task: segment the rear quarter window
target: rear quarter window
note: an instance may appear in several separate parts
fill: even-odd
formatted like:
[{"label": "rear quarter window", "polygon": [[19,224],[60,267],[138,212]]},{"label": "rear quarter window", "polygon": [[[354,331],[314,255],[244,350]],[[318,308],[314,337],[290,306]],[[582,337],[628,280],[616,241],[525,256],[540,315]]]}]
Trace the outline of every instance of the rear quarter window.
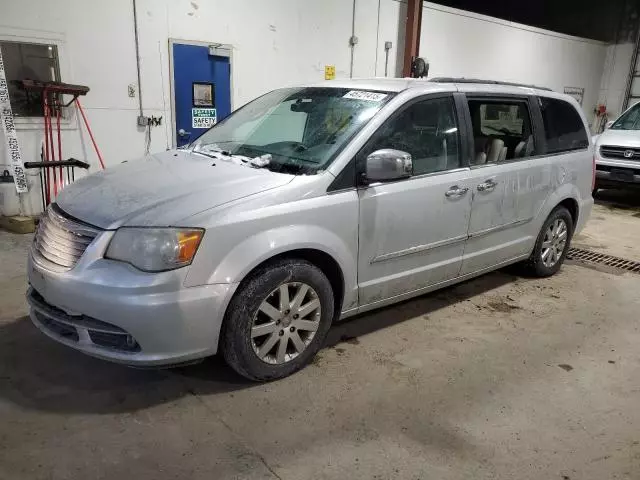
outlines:
[{"label": "rear quarter window", "polygon": [[563,100],[540,97],[540,103],[544,126],[548,153],[555,153],[583,149],[589,147],[589,140],[581,117],[572,104]]}]

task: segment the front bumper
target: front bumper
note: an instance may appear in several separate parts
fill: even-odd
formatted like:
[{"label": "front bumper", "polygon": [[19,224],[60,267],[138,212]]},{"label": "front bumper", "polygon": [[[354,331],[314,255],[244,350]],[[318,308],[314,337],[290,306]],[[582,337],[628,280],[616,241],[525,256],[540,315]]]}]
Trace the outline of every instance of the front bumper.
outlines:
[{"label": "front bumper", "polygon": [[640,174],[636,174],[625,179],[616,178],[610,171],[605,171],[596,169],[596,188],[619,188],[623,189],[630,188],[640,188]]},{"label": "front bumper", "polygon": [[622,189],[631,188],[636,188],[640,187],[640,162],[633,160],[612,159],[599,156],[596,159],[596,188],[618,188]]},{"label": "front bumper", "polygon": [[134,366],[168,366],[196,360],[216,353],[219,334],[225,310],[237,284],[224,284],[183,287],[187,268],[154,274],[144,273],[127,264],[104,259],[98,251],[102,242],[99,238],[87,250],[76,266],[68,272],[58,273],[45,269],[29,254],[28,266],[30,315],[34,324],[49,337],[61,343],[95,357]]}]

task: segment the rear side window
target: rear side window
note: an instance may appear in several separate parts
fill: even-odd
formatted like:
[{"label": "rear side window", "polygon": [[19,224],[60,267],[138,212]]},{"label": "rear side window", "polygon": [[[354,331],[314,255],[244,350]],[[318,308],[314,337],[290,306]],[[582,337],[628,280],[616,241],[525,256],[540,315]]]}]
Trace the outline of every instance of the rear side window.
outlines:
[{"label": "rear side window", "polygon": [[535,155],[535,144],[527,101],[522,99],[494,99],[484,97],[480,99],[469,98],[468,102],[472,123],[475,150],[472,165],[492,164],[523,159]]},{"label": "rear side window", "polygon": [[574,107],[568,102],[561,100],[549,98],[540,98],[540,102],[545,132],[548,153],[555,153],[575,150],[587,148],[589,144],[588,137],[582,119]]}]

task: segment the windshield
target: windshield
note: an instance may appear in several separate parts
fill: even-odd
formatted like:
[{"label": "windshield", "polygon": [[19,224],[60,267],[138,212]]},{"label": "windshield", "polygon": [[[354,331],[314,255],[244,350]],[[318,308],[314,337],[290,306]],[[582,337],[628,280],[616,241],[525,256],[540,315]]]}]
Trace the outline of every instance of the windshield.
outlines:
[{"label": "windshield", "polygon": [[637,104],[617,119],[611,127],[611,129],[622,130],[640,130],[640,103]]},{"label": "windshield", "polygon": [[206,132],[190,146],[196,152],[221,158],[238,159],[250,165],[287,173],[302,174],[314,173],[327,167],[339,152],[350,140],[394,94],[393,93],[333,88],[314,87],[310,88],[290,88],[273,91],[249,103]]}]

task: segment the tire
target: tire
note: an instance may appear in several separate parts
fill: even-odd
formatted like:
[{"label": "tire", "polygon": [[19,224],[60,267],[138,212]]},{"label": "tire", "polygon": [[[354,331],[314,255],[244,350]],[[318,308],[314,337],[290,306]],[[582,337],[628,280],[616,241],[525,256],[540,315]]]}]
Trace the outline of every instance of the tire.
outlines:
[{"label": "tire", "polygon": [[[322,271],[310,262],[300,259],[283,259],[265,265],[241,283],[227,310],[221,333],[220,348],[225,361],[238,373],[248,379],[256,381],[269,381],[289,376],[308,364],[322,346],[332,322],[334,307],[334,295],[329,281]],[[317,305],[317,309],[305,315],[305,311]],[[281,355],[281,345],[284,341],[285,355]],[[297,307],[298,294],[302,295]],[[287,292],[283,303],[283,291]],[[270,349],[269,342],[274,343]]]},{"label": "tire", "polygon": [[[564,207],[560,206],[553,210],[543,225],[537,239],[532,253],[530,257],[525,263],[525,268],[528,273],[534,276],[541,277],[548,277],[553,275],[559,271],[565,259],[569,249],[574,227],[572,217],[569,211]],[[557,260],[552,265],[548,264],[550,256],[543,260],[543,254],[545,250],[543,246],[552,225],[557,224],[556,222],[564,222],[566,229],[566,236],[562,251],[557,253]],[[546,254],[553,256],[553,253]]]}]

